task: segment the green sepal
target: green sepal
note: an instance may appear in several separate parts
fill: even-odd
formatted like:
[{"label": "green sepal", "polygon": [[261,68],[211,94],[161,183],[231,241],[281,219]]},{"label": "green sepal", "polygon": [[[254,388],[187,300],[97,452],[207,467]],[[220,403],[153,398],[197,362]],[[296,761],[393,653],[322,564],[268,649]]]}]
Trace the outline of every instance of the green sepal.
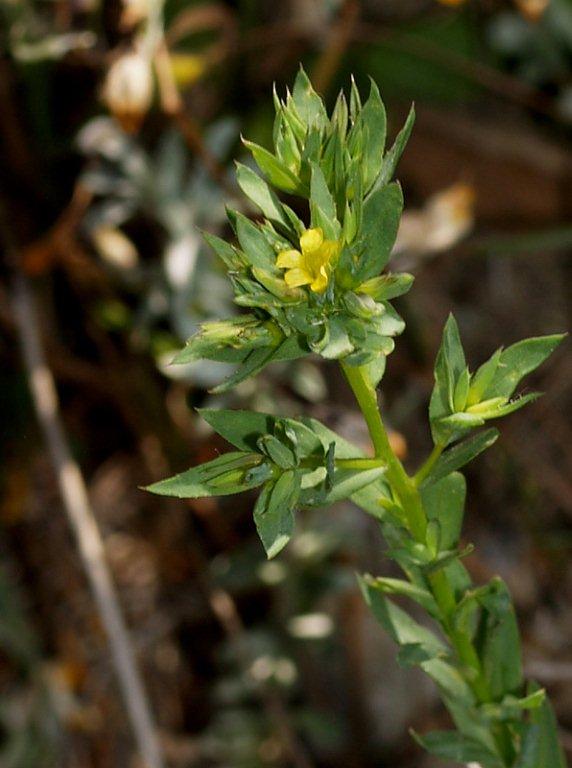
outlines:
[{"label": "green sepal", "polygon": [[264,476],[257,472],[251,473],[253,469],[260,467],[263,463],[262,457],[257,454],[240,451],[233,451],[218,457],[211,461],[188,470],[184,472],[146,487],[145,490],[155,494],[183,498],[196,498],[234,494],[250,490],[262,484],[270,475]]},{"label": "green sepal", "polygon": [[357,293],[364,293],[370,296],[376,301],[390,300],[408,292],[412,286],[414,280],[414,276],[408,273],[387,273],[369,279],[356,288]]}]

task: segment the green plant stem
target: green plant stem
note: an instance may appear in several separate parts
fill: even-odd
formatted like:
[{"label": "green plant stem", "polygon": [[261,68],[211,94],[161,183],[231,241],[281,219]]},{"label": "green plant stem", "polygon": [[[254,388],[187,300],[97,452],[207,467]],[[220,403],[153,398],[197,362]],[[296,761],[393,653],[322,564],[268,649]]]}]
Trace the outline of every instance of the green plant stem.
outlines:
[{"label": "green plant stem", "polygon": [[[366,368],[340,364],[365,419],[374,448],[376,457],[381,458],[387,466],[386,477],[393,491],[398,497],[411,533],[418,543],[426,544],[427,519],[418,486],[429,473],[443,451],[444,446],[436,446],[414,478],[409,476],[391,447],[378,405],[376,392],[370,381]],[[493,700],[488,682],[484,674],[479,656],[469,636],[455,628],[451,618],[457,606],[457,598],[445,570],[440,570],[428,577],[429,585],[439,607],[441,615],[440,622],[443,630],[448,637],[460,663],[460,670],[471,689],[478,703],[488,703]],[[500,724],[493,727],[492,731],[499,750],[508,765],[512,764],[515,754],[512,738],[506,726]]]},{"label": "green plant stem", "polygon": [[444,450],[445,446],[440,444],[436,444],[426,461],[423,464],[415,475],[413,479],[416,487],[419,487],[423,481],[429,474]]},{"label": "green plant stem", "polygon": [[342,369],[359,405],[365,419],[375,451],[375,456],[382,459],[387,467],[386,476],[393,490],[399,498],[411,532],[415,539],[420,542],[425,542],[427,522],[419,494],[412,480],[407,474],[392,448],[380,414],[375,390],[370,381],[366,368],[346,365],[342,363]]},{"label": "green plant stem", "polygon": [[[336,469],[357,470],[363,471],[378,468],[384,468],[386,464],[385,460],[378,458],[372,458],[357,457],[353,458],[335,458],[334,462]],[[323,466],[322,459],[312,457],[304,459],[300,462],[300,466],[307,469],[316,469]]]},{"label": "green plant stem", "polygon": [[357,470],[367,470],[377,468],[382,468],[386,466],[385,460],[378,458],[348,458],[346,459],[335,459],[335,466],[340,469]]}]

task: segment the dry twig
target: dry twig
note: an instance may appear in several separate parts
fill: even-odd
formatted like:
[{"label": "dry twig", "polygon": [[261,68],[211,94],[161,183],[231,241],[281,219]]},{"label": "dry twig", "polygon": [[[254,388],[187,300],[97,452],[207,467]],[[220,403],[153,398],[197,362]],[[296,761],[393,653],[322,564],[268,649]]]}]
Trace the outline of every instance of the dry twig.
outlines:
[{"label": "dry twig", "polygon": [[[90,505],[86,487],[80,470],[71,453],[59,413],[58,398],[52,373],[47,365],[40,337],[36,306],[27,280],[23,274],[17,271],[13,282],[12,301],[15,321],[34,405],[57,477],[64,505],[99,612],[108,637],[113,663],[138,748],[147,768],[163,768],[164,764],[160,750],[154,722],[140,675],[137,669],[128,632],[105,558],[103,541]],[[2,221],[2,232],[6,250],[11,261],[16,261],[7,226]]]}]

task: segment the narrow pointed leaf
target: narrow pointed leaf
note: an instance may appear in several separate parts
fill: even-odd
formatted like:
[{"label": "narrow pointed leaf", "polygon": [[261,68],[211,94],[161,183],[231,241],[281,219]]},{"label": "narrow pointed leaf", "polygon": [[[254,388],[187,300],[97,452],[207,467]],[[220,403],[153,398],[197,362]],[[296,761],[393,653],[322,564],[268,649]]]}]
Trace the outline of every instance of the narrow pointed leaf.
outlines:
[{"label": "narrow pointed leaf", "polygon": [[496,428],[491,428],[475,435],[447,450],[438,460],[429,475],[422,484],[422,488],[426,488],[460,468],[475,458],[481,453],[495,443],[499,436],[499,432]]},{"label": "narrow pointed leaf", "polygon": [[243,164],[237,163],[237,167],[236,176],[238,184],[247,197],[252,200],[269,220],[277,222],[290,229],[290,222],[278,198],[265,181],[261,178],[252,170]]}]

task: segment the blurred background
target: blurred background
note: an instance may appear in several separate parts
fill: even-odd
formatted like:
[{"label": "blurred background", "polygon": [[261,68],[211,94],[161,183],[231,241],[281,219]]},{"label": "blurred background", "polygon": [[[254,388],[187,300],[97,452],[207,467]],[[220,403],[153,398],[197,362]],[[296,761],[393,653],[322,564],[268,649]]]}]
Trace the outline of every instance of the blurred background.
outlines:
[{"label": "blurred background", "polygon": [[[277,561],[267,562],[251,521],[252,497],[181,502],[146,495],[139,487],[212,457],[224,447],[192,410],[208,404],[315,416],[365,448],[368,436],[335,369],[311,358],[271,369],[224,397],[207,393],[226,371],[214,362],[171,368],[168,360],[202,320],[237,313],[223,269],[201,241],[200,229],[226,235],[225,202],[251,213],[233,182],[233,159],[245,159],[240,134],[269,146],[273,116],[272,86],[283,92],[302,62],[329,105],[352,74],[364,92],[373,76],[387,105],[391,139],[415,100],[418,121],[398,171],[407,202],[393,265],[417,274],[413,291],[397,305],[408,322],[382,384],[383,402],[400,456],[413,468],[430,448],[426,414],[434,357],[448,311],[456,313],[473,369],[500,344],[570,328],[572,224],[572,0],[201,0],[0,0],[0,412],[2,436],[0,523],[0,767],[5,768],[135,768],[141,765],[106,635],[105,601],[114,600],[103,574],[96,602],[89,584],[102,552],[109,567],[158,731],[165,764],[174,768],[435,768],[441,764],[421,755],[406,731],[448,726],[435,691],[416,671],[398,669],[392,644],[370,617],[356,589],[355,571],[390,575],[376,523],[348,504],[298,515],[298,535]],[[529,385],[547,393],[535,405],[503,422],[500,442],[470,467],[466,538],[478,547],[466,563],[478,582],[500,573],[511,587],[522,626],[527,672],[550,690],[567,750],[572,755],[572,423],[572,360],[566,343]],[[38,426],[37,408],[50,441]]]}]

